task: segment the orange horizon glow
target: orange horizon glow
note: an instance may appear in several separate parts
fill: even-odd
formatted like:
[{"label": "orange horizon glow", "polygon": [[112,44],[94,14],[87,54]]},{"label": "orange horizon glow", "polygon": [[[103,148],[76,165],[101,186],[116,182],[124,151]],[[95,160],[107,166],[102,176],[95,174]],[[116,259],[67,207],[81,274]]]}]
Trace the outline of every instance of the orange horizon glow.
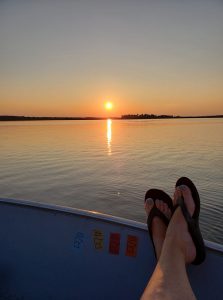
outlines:
[{"label": "orange horizon glow", "polygon": [[[53,95],[41,89],[30,98],[29,93],[25,94],[21,97],[18,92],[13,92],[13,89],[8,89],[4,94],[4,100],[0,100],[0,115],[9,115],[47,117],[94,117],[105,118],[120,117],[127,114],[153,114],[160,115],[164,114],[171,115],[187,116],[206,115],[218,115],[223,114],[223,101],[217,97],[211,101],[210,106],[209,96],[203,94],[201,98],[196,97],[196,106],[194,105],[195,95],[189,99],[186,93],[182,94],[179,102],[180,95],[172,92],[172,98],[166,95],[160,90],[156,92],[141,90],[137,101],[137,95],[130,95],[124,89],[119,91],[107,91],[102,89],[102,91],[96,90],[90,91],[87,95],[81,94],[77,101],[74,94],[66,92],[66,93],[54,91]],[[102,99],[113,99],[106,102]],[[108,97],[104,96],[109,93]],[[169,90],[169,96],[171,93]]]},{"label": "orange horizon glow", "polygon": [[128,114],[154,114],[159,115],[163,114],[172,115],[188,116],[201,115],[221,115],[223,112],[223,106],[221,102],[212,102],[212,106],[207,103],[201,103],[195,107],[185,102],[180,105],[178,103],[170,102],[162,103],[159,105],[150,104],[146,105],[143,103],[140,105],[136,103],[121,102],[114,107],[114,106],[101,105],[99,101],[95,101],[92,105],[86,101],[86,105],[82,104],[67,103],[67,104],[56,102],[51,105],[47,103],[42,105],[37,102],[31,104],[24,101],[20,104],[9,101],[2,103],[0,102],[1,109],[0,111],[0,115],[28,116],[47,117],[118,117]]}]

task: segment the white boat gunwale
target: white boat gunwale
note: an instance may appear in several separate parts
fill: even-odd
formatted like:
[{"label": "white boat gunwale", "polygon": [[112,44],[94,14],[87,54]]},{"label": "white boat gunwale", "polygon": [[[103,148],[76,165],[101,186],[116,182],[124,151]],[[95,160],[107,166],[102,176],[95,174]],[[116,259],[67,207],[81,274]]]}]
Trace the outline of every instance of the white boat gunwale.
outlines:
[{"label": "white boat gunwale", "polygon": [[[79,209],[71,207],[62,206],[54,204],[44,203],[34,201],[17,199],[5,198],[0,198],[0,203],[4,203],[6,204],[13,205],[24,206],[37,209],[46,210],[63,213],[67,214],[76,215],[83,217],[96,219],[110,223],[113,223],[139,229],[147,232],[147,224],[128,219],[119,217],[98,212],[94,211]],[[221,255],[223,255],[223,245],[213,242],[205,240],[205,246],[210,250],[216,252]]]}]

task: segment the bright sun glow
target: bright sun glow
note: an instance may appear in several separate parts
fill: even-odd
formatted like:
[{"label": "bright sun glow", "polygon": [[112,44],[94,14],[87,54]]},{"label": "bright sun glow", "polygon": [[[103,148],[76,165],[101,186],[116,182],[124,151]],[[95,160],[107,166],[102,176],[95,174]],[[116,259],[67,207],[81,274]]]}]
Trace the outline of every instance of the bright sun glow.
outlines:
[{"label": "bright sun glow", "polygon": [[113,104],[110,102],[106,102],[105,105],[106,110],[111,110],[113,108]]}]

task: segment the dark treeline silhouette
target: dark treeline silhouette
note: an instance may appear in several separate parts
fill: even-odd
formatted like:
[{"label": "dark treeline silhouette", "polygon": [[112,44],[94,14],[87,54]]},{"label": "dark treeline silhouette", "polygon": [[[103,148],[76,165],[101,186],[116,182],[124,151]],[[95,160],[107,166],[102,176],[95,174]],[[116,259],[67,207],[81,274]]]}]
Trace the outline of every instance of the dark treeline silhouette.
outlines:
[{"label": "dark treeline silhouette", "polygon": [[163,118],[167,119],[172,118],[179,118],[179,116],[167,115],[162,115],[146,114],[130,114],[126,115],[122,115],[121,119],[159,119]]},{"label": "dark treeline silhouette", "polygon": [[122,114],[121,119],[168,119],[185,118],[223,118],[223,115],[218,115],[200,116],[179,116],[167,115],[163,115],[145,114],[126,114],[128,115],[123,115]]},{"label": "dark treeline silhouette", "polygon": [[0,116],[0,121],[31,121],[48,120],[103,120],[107,118],[88,117],[38,117],[20,116]]}]

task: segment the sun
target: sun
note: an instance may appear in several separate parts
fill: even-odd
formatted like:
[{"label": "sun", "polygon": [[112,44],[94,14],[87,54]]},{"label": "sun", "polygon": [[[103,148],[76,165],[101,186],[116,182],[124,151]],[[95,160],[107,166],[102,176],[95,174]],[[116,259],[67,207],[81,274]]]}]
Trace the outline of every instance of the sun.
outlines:
[{"label": "sun", "polygon": [[112,102],[108,101],[105,103],[105,106],[106,110],[110,110],[114,107],[113,106]]}]

